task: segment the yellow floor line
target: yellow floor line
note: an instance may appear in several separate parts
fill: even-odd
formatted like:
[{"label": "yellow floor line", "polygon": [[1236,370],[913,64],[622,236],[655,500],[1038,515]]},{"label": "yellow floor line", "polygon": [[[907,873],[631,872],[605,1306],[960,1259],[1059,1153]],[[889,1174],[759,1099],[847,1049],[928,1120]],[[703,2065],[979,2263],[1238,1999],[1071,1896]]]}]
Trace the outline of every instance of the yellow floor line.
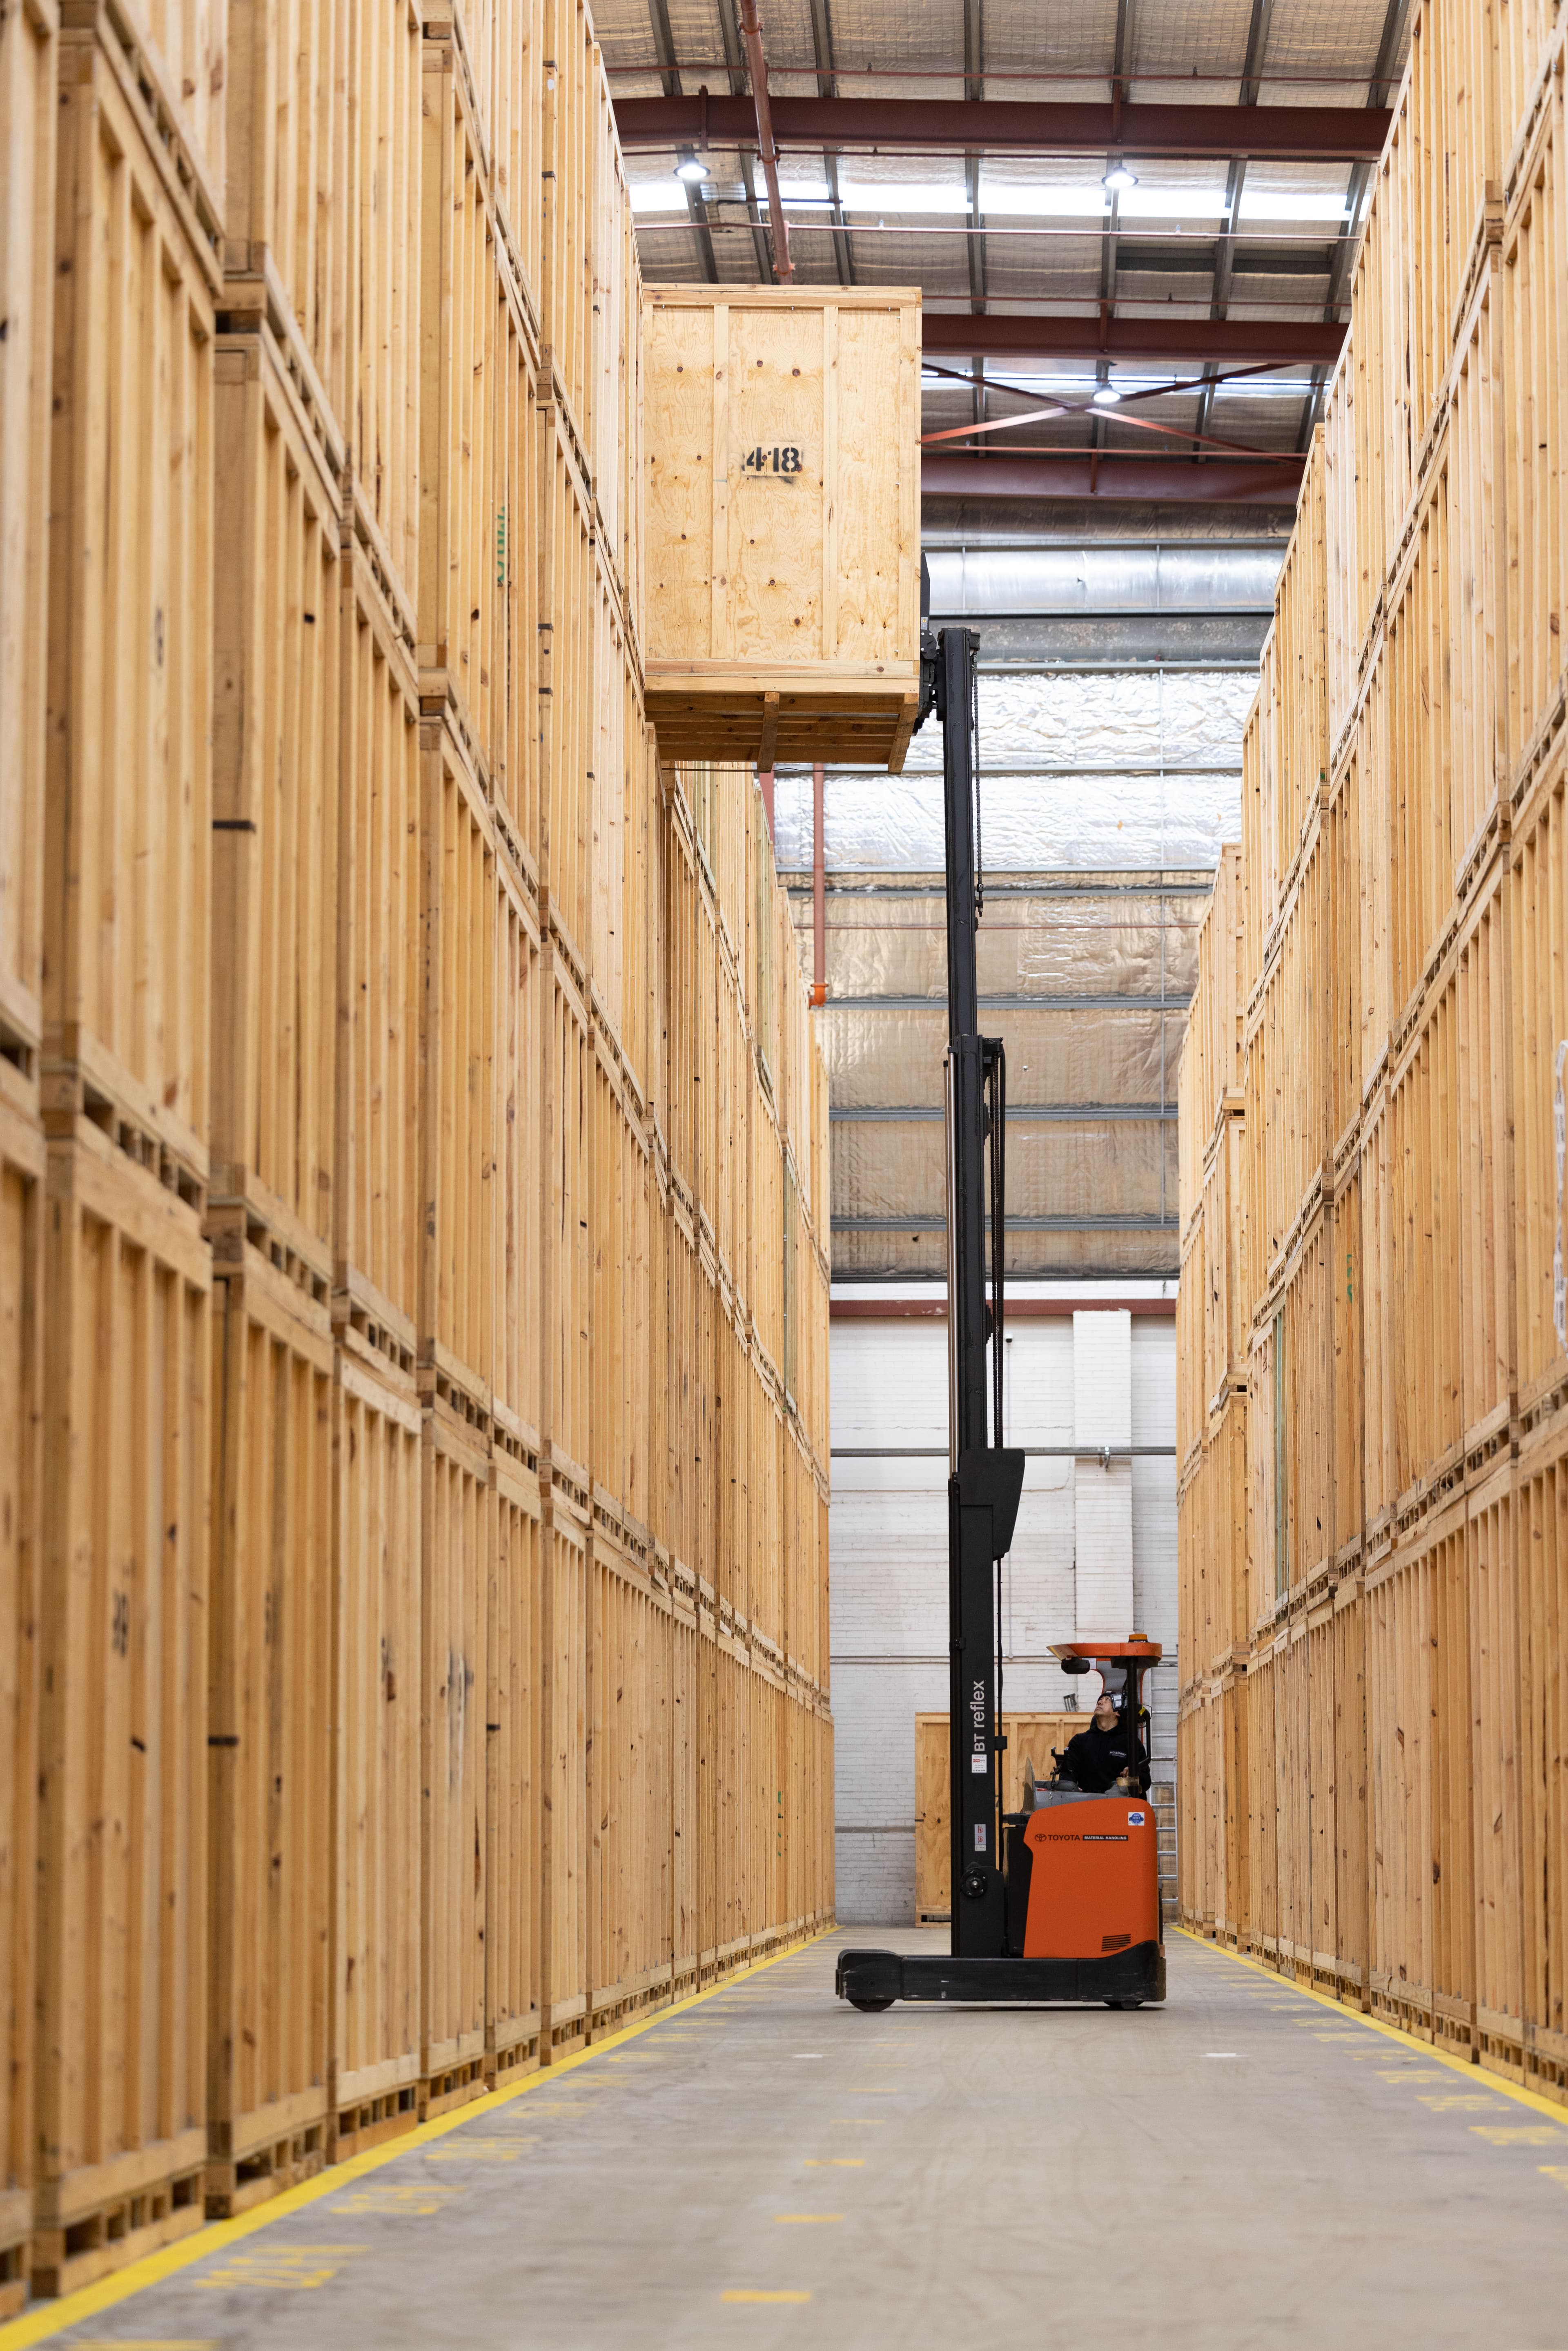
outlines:
[{"label": "yellow floor line", "polygon": [[653,2011],[586,2048],[455,2110],[419,2126],[400,2137],[337,2164],[235,2219],[217,2221],[68,2295],[35,2305],[0,2327],[0,2351],[16,2351],[58,2335],[309,2206],[339,2193],[350,2183],[529,2094],[557,2084],[562,2076],[670,2019],[731,1991],[735,1985],[781,1962],[837,1930],[831,1926],[786,1945],[768,1958],[731,1973],[707,1989]]},{"label": "yellow floor line", "polygon": [[[1423,2058],[1451,2069],[1473,2085],[1480,2085],[1544,2115],[1568,2132],[1568,2108],[1480,2064],[1458,2056],[1396,2026],[1297,1982],[1271,1967],[1239,1952],[1225,1944],[1172,1924],[1167,1930],[1277,1983],[1288,1986],[1296,1995],[1317,2002],[1338,2016],[1418,2052]],[[0,2351],[5,2341],[0,2331]]]}]

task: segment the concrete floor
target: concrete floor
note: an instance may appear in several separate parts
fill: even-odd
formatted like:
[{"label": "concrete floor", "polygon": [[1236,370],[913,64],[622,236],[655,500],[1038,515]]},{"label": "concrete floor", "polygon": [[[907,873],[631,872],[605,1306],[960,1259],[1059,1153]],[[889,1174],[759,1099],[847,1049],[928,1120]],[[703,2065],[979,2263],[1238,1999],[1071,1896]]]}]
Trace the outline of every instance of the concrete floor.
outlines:
[{"label": "concrete floor", "polygon": [[1485,2346],[1485,2351],[1568,2351],[1568,2125],[1190,1939],[1170,1938],[1170,2001],[1163,2011],[908,2010],[861,2016],[832,1999],[833,1954],[847,1940],[935,1949],[931,1935],[859,1931],[825,1939],[569,2070],[54,2338],[60,2343],[256,2351],[697,2351],[830,2346],[862,2351],[1040,2351],[1094,2341],[1185,2351],[1185,2346]]}]

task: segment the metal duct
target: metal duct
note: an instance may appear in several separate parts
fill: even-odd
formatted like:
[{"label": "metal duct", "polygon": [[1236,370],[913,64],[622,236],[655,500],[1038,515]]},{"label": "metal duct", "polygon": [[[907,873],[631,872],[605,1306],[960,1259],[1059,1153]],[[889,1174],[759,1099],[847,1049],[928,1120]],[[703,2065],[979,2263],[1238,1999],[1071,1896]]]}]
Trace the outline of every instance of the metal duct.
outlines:
[{"label": "metal duct", "polygon": [[1284,548],[1271,544],[1126,542],[1069,545],[987,546],[926,549],[934,626],[958,619],[1086,615],[1270,613]]}]

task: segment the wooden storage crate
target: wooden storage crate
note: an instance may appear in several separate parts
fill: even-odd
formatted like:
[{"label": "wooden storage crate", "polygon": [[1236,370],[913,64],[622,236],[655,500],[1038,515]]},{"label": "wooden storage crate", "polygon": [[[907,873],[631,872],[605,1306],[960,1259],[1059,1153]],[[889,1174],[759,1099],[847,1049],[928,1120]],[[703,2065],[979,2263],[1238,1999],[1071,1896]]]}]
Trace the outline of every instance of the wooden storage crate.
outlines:
[{"label": "wooden storage crate", "polygon": [[55,13],[14,9],[0,21],[0,204],[8,227],[0,252],[0,307],[7,329],[0,352],[0,706],[8,714],[0,744],[0,1042],[9,1059],[26,1063],[36,1088],[42,1029],[42,922],[47,643],[48,601],[50,400],[54,295],[52,282],[57,56]]},{"label": "wooden storage crate", "polygon": [[7,1596],[0,1619],[0,1950],[9,1988],[0,2074],[0,2315],[14,2313],[26,2295],[36,2156],[34,2017],[37,1879],[39,1549],[43,1467],[42,1365],[46,1145],[31,1107],[32,1089],[5,1063],[0,1082],[0,1427],[5,1434],[0,1484],[0,1586]]},{"label": "wooden storage crate", "polygon": [[495,1520],[488,1447],[456,1405],[439,1394],[425,1410],[421,1458],[422,1616],[421,1733],[422,1819],[422,2110],[426,2117],[469,2101],[485,2091],[487,1737],[484,1709],[489,1688],[486,1645]]},{"label": "wooden storage crate", "polygon": [[280,1270],[260,1249],[226,1232],[218,1243],[214,1317],[213,1563],[208,1701],[212,1915],[208,2043],[208,2211],[228,2217],[319,2170],[328,2155],[332,1723],[332,1341],[326,1280],[290,1259]]},{"label": "wooden storage crate", "polygon": [[351,1324],[336,1348],[333,1404],[332,1589],[331,1973],[328,2008],[332,2152],[340,2160],[416,2125],[422,2069],[422,1667],[421,1411],[412,1370],[399,1367]]},{"label": "wooden storage crate", "polygon": [[538,855],[533,823],[536,727],[533,697],[539,614],[534,547],[536,354],[491,198],[483,145],[454,37],[425,39],[423,57],[419,497],[418,656],[424,708],[444,711],[486,793],[494,798],[528,859]]},{"label": "wooden storage crate", "polygon": [[[949,1917],[951,1910],[950,1845],[949,1719],[946,1713],[916,1713],[915,1719],[915,1912],[917,1924]],[[1039,1782],[1050,1777],[1052,1750],[1065,1750],[1068,1740],[1090,1722],[1085,1713],[1016,1712],[1003,1714],[1002,1811],[1016,1812],[1023,1805],[1023,1761],[1031,1759]]]},{"label": "wooden storage crate", "polygon": [[44,1453],[39,1645],[37,2147],[32,2279],[35,2294],[65,2294],[201,2226],[207,2137],[209,1471],[211,1443],[210,1257],[193,1209],[84,1119],[49,1144],[45,1209]]},{"label": "wooden storage crate", "polygon": [[339,1316],[401,1371],[412,1371],[421,1301],[419,1049],[423,892],[422,763],[417,683],[412,659],[371,561],[356,544],[340,562],[342,675],[339,781],[335,1155],[333,1172],[333,1283]]},{"label": "wooden storage crate", "polygon": [[278,346],[265,322],[253,334],[223,336],[216,355],[214,407],[216,492],[225,528],[225,560],[215,568],[213,733],[213,931],[209,1229],[260,1239],[308,1264],[314,1278],[330,1280],[337,1113],[336,1037],[340,657],[340,496],[298,402]]},{"label": "wooden storage crate", "polygon": [[681,286],[643,288],[642,331],[645,444],[644,662],[648,709],[666,760],[852,760],[901,770],[918,707],[919,296],[914,289],[738,289]]},{"label": "wooden storage crate", "polygon": [[168,154],[127,85],[119,47],[75,30],[60,35],[49,595],[44,1021],[48,1100],[61,1116],[110,1110],[136,1133],[144,1156],[168,1163],[190,1197],[204,1185],[207,1165],[213,571],[213,398],[214,255]]},{"label": "wooden storage crate", "polygon": [[541,2021],[541,1735],[543,1717],[543,1562],[546,1547],[538,1477],[498,1449],[494,1458],[495,1515],[486,1625],[485,1952],[486,2074],[492,2085],[501,2085],[539,2060]]}]

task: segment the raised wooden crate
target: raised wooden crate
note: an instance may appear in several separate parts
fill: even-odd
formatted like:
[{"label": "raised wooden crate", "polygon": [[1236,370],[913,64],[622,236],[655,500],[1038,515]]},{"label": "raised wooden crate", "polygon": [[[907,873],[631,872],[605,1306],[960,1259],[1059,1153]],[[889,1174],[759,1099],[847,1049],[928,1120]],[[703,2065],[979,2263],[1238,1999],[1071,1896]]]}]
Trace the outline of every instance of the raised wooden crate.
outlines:
[{"label": "raised wooden crate", "polygon": [[[915,1719],[915,1908],[917,1924],[948,1917],[951,1910],[949,1758],[950,1720],[946,1713],[917,1713]],[[1002,1811],[1018,1811],[1023,1802],[1023,1761],[1031,1760],[1039,1782],[1049,1778],[1053,1750],[1064,1750],[1068,1740],[1091,1723],[1090,1713],[1030,1712],[1004,1713],[1001,1720],[1004,1737]]]},{"label": "raised wooden crate", "polygon": [[643,288],[642,340],[645,449],[644,658],[647,705],[665,760],[848,760],[901,770],[918,705],[920,298],[917,289],[746,289],[672,286]]}]

